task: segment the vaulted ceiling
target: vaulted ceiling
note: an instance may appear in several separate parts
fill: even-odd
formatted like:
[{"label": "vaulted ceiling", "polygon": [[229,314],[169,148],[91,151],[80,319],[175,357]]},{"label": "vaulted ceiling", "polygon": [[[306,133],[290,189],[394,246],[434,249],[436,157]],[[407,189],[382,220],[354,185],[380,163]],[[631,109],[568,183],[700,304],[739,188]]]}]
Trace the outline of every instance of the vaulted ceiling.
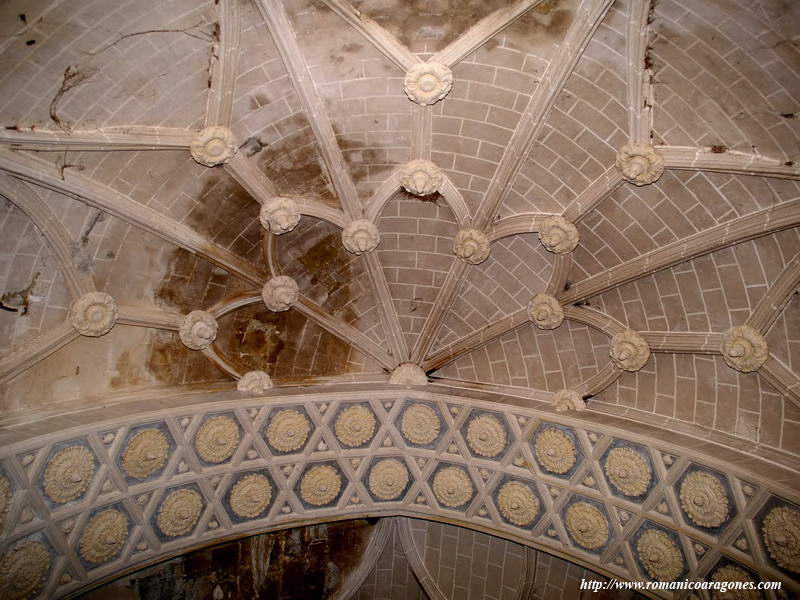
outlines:
[{"label": "vaulted ceiling", "polygon": [[[709,468],[726,471],[733,452],[753,457],[754,477],[774,467],[777,497],[764,493],[746,525],[754,545],[760,509],[770,502],[796,502],[800,461],[800,80],[800,7],[788,1],[522,0],[507,2],[368,0],[263,0],[83,2],[11,0],[0,5],[0,297],[0,420],[9,431],[8,456],[20,454],[15,444],[52,444],[57,427],[36,429],[35,422],[143,398],[178,398],[273,382],[272,396],[398,389],[396,383],[423,383],[449,397],[489,399],[512,421],[514,405],[540,412],[525,418],[582,419],[629,430],[652,459],[672,432],[705,445]],[[748,568],[790,573],[764,548],[758,557],[737,556]],[[17,467],[15,489],[36,487]],[[285,223],[276,216],[276,198],[284,198]],[[398,379],[404,362],[413,378]],[[407,164],[417,160],[416,181]]]}]

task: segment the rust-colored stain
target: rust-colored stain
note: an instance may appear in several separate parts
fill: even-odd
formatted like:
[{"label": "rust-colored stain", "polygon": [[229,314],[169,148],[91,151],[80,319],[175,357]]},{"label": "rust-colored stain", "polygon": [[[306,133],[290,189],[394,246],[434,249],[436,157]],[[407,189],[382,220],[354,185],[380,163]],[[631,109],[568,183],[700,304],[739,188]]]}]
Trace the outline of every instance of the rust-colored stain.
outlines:
[{"label": "rust-colored stain", "polygon": [[258,535],[191,552],[120,578],[81,596],[85,600],[159,600],[178,598],[185,600],[207,600],[213,598],[224,598],[228,600],[301,600],[329,598],[340,588],[342,583],[361,561],[374,528],[374,523],[361,519],[292,529]]},{"label": "rust-colored stain", "polygon": [[318,150],[314,136],[307,119],[304,114],[298,112],[280,122],[279,126],[282,132],[292,132],[276,142],[263,147],[256,155],[259,166],[283,194],[309,195],[327,204],[338,208],[340,205],[330,185],[330,179]]},{"label": "rust-colored stain", "polygon": [[[311,322],[296,310],[272,313],[259,303],[241,309],[222,318],[217,341],[218,348],[243,370],[265,370],[274,377],[292,379],[343,374],[350,370],[347,362],[351,350],[349,344]],[[358,316],[351,306],[354,299],[353,280],[359,273],[353,266],[358,260],[343,249],[339,229],[327,223],[304,217],[297,229],[276,239],[276,253],[281,263],[282,272],[298,281],[302,293],[345,322],[352,323]]]}]

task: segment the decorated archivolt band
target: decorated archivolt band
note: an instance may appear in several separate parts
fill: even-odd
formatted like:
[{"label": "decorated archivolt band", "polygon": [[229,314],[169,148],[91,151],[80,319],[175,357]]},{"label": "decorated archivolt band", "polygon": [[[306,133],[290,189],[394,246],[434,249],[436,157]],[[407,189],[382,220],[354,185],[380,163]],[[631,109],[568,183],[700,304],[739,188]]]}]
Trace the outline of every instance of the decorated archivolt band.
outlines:
[{"label": "decorated archivolt band", "polygon": [[[53,448],[24,482],[0,473],[0,517],[16,515],[3,531],[20,533],[6,539],[0,558],[0,592],[4,598],[29,598],[48,585],[60,595],[90,581],[95,569],[123,561],[127,565],[159,555],[144,537],[133,538],[138,529],[152,527],[153,534],[166,545],[185,540],[210,540],[215,535],[232,535],[234,527],[261,520],[297,523],[299,506],[288,499],[293,494],[315,520],[326,511],[362,510],[365,503],[373,507],[408,500],[425,514],[472,515],[504,536],[513,530],[515,539],[547,538],[576,551],[598,555],[618,539],[605,505],[618,497],[625,502],[618,515],[623,527],[637,511],[645,519],[625,536],[637,565],[613,562],[660,582],[685,577],[691,569],[677,532],[685,526],[712,537],[743,510],[730,491],[736,479],[693,462],[677,469],[675,458],[610,435],[605,443],[598,434],[554,421],[553,414],[528,415],[524,409],[473,402],[460,396],[456,405],[422,392],[395,394],[386,400],[330,399],[298,400],[297,396],[228,407],[206,407],[193,419],[183,410],[170,417],[149,415],[122,425],[101,422],[92,427],[92,435],[108,447],[111,462],[83,438],[52,439]],[[772,579],[777,572],[792,577],[800,573],[800,509],[774,495],[763,496],[757,515],[749,516],[760,537],[749,542],[762,544]],[[660,456],[687,525],[652,523],[641,508],[664,476],[651,467],[650,456]],[[51,521],[71,536],[70,547],[86,570],[77,583],[65,570],[55,587],[47,583],[59,556],[43,526]],[[704,574],[753,580],[756,575],[728,557],[727,562],[706,565]],[[19,518],[23,495],[41,493],[52,516],[38,515],[36,520]],[[117,469],[129,488],[124,494],[105,484],[97,496],[99,478],[108,478],[108,469]],[[38,452],[33,449],[3,457],[2,467],[19,459],[24,474]],[[263,460],[252,437],[262,437],[274,458]],[[392,423],[399,437],[389,444],[377,433]],[[131,513],[127,496],[149,514],[145,523]],[[602,495],[593,472],[605,477],[611,496]],[[200,472],[183,466],[191,452],[199,458]],[[563,521],[564,538],[543,516]],[[754,486],[739,483],[745,497],[754,498]],[[185,443],[174,438],[175,426],[187,431]],[[586,461],[598,461],[598,471],[582,469]],[[70,508],[84,501],[85,518]],[[532,458],[507,456],[527,448]],[[61,508],[69,508],[69,520],[59,516]],[[204,479],[217,491],[208,496]],[[370,496],[359,495],[356,479]],[[600,447],[596,453],[581,437]],[[331,453],[333,439],[342,449]],[[255,433],[245,433],[251,419]],[[737,552],[750,546],[736,542]],[[541,495],[552,496],[546,506]]]}]

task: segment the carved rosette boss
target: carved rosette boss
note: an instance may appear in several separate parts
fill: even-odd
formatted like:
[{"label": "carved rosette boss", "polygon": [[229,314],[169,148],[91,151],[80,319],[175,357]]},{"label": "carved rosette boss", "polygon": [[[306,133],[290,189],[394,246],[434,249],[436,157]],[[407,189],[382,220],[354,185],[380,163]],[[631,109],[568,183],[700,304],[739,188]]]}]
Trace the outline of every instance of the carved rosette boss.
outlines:
[{"label": "carved rosette boss", "polygon": [[563,308],[555,297],[549,294],[540,293],[533,296],[528,306],[528,314],[530,319],[538,328],[548,330],[554,329],[560,326],[564,319],[564,315]]},{"label": "carved rosette boss", "polygon": [[408,407],[404,412],[401,422],[401,431],[406,440],[413,444],[420,445],[424,445],[432,443],[437,437],[440,431],[441,425],[440,419],[436,412],[430,406],[419,403],[415,403]]},{"label": "carved rosette boss", "polygon": [[359,219],[351,222],[342,230],[342,241],[345,248],[348,252],[357,255],[362,255],[374,251],[380,241],[380,235],[377,226],[367,219]]},{"label": "carved rosette boss", "polygon": [[473,494],[473,487],[470,479],[466,472],[462,468],[450,466],[442,469],[434,476],[432,487],[434,494],[439,502],[443,505],[449,507],[457,507],[463,505],[471,499]]},{"label": "carved rosette boss", "polygon": [[404,81],[404,90],[409,99],[423,106],[434,104],[445,97],[451,89],[453,80],[452,72],[448,67],[440,63],[432,62],[416,63],[407,70]]},{"label": "carved rosette boss", "polygon": [[453,246],[453,253],[460,259],[470,264],[476,265],[485,261],[488,257],[491,251],[491,247],[488,236],[483,232],[477,229],[471,228],[466,228],[458,231],[454,239]]},{"label": "carved rosette boss", "polygon": [[496,417],[484,414],[471,419],[468,425],[466,438],[471,450],[477,454],[486,457],[494,457],[501,453],[506,447],[507,439],[506,431],[502,424]]},{"label": "carved rosette boss", "polygon": [[383,500],[394,500],[398,498],[405,488],[408,482],[408,470],[405,464],[399,460],[391,458],[379,461],[373,467],[370,473],[368,482],[370,491],[377,497]]},{"label": "carved rosette boss", "polygon": [[561,430],[551,427],[544,430],[538,435],[534,446],[536,457],[540,465],[546,470],[553,473],[562,474],[567,473],[575,463],[577,459],[576,449],[571,439]]},{"label": "carved rosette boss", "polygon": [[180,338],[184,345],[193,350],[201,350],[210,346],[216,338],[218,327],[217,321],[210,313],[200,310],[196,310],[187,314],[180,326],[179,331]]},{"label": "carved rosette boss", "polygon": [[740,567],[732,564],[727,564],[715,570],[711,577],[711,581],[718,582],[729,582],[749,584],[753,584],[753,589],[734,589],[728,588],[725,593],[718,590],[712,590],[711,594],[712,600],[762,600],[763,596],[755,587],[755,583],[746,571]]},{"label": "carved rosette boss", "polygon": [[717,527],[726,521],[729,513],[729,501],[724,487],[718,478],[704,471],[695,471],[688,474],[684,479],[680,488],[680,501],[683,509],[694,523],[703,527]]},{"label": "carved rosette boss", "polygon": [[116,556],[122,548],[128,538],[129,531],[128,520],[124,513],[115,509],[111,509],[100,512],[89,521],[80,539],[79,550],[81,557],[86,561],[97,564],[107,562]]},{"label": "carved rosette boss", "polygon": [[660,178],[664,170],[664,158],[651,144],[635,142],[628,142],[619,150],[616,160],[616,165],[619,171],[626,180],[634,185],[641,186],[653,183]]},{"label": "carved rosette boss", "polygon": [[401,185],[409,193],[420,196],[426,196],[438,192],[443,182],[443,174],[442,169],[429,160],[417,159],[409,162],[401,168]]},{"label": "carved rosette boss", "polygon": [[277,312],[283,312],[289,309],[297,302],[299,295],[299,288],[295,280],[288,276],[283,275],[272,278],[266,282],[262,289],[262,298],[266,306],[270,311]]},{"label": "carved rosette boss", "polygon": [[726,331],[722,346],[722,352],[725,362],[732,368],[744,373],[755,371],[765,363],[769,355],[768,346],[764,337],[752,327],[747,325],[733,327]]},{"label": "carved rosette boss", "polygon": [[564,389],[559,391],[554,394],[552,404],[557,412],[563,412],[571,410],[581,411],[586,408],[586,404],[581,394],[575,390]]},{"label": "carved rosette boss", "polygon": [[116,323],[118,315],[118,308],[115,300],[111,295],[97,291],[85,293],[75,300],[70,307],[68,318],[72,326],[80,335],[92,337],[101,337],[110,331]]},{"label": "carved rosette boss", "polygon": [[340,413],[336,420],[334,428],[337,439],[343,444],[349,447],[357,447],[362,445],[368,441],[374,433],[376,421],[372,412],[364,406],[356,405],[347,408]]},{"label": "carved rosette boss", "polygon": [[228,416],[221,415],[213,417],[204,422],[195,435],[195,448],[202,459],[210,463],[219,463],[223,462],[232,456],[238,446],[240,439],[240,432],[235,420]]},{"label": "carved rosette boss", "polygon": [[273,197],[262,205],[259,216],[262,226],[276,235],[281,235],[291,231],[296,227],[300,220],[301,216],[297,204],[294,199],[285,197]]},{"label": "carved rosette boss", "polygon": [[504,484],[498,493],[497,500],[500,511],[504,518],[515,525],[522,527],[526,526],[534,521],[539,511],[539,500],[528,485],[515,481],[511,481]]},{"label": "carved rosette boss", "polygon": [[202,511],[203,503],[201,496],[194,490],[188,489],[182,489],[171,492],[160,506],[157,517],[157,524],[161,532],[166,536],[175,537],[187,534],[193,529]]},{"label": "carved rosette boss", "polygon": [[197,133],[192,140],[190,148],[191,154],[195,161],[204,166],[212,167],[226,162],[235,155],[238,149],[234,136],[230,130],[221,126],[213,126],[205,128]]},{"label": "carved rosette boss", "polygon": [[595,550],[601,547],[607,542],[609,534],[609,526],[607,518],[598,508],[586,502],[577,502],[569,506],[565,513],[565,521],[567,528],[575,541],[581,546],[591,550]]},{"label": "carved rosette boss", "polygon": [[763,521],[762,533],[765,544],[770,555],[779,566],[795,573],[800,573],[800,511],[786,506],[778,506],[770,510]]},{"label": "carved rosette boss", "polygon": [[140,431],[130,439],[122,456],[121,465],[127,476],[137,479],[144,479],[163,468],[168,458],[169,443],[163,432],[155,427]]},{"label": "carved rosette boss", "polygon": [[336,469],[330,465],[317,465],[308,470],[302,479],[300,489],[301,498],[307,503],[316,506],[321,506],[329,503],[337,496],[341,488],[342,481],[340,475]]},{"label": "carved rosette boss", "polygon": [[637,542],[636,549],[640,560],[647,574],[653,579],[659,581],[673,581],[684,571],[684,559],[676,543],[669,535],[658,529],[648,529],[642,533]]},{"label": "carved rosette boss", "polygon": [[573,223],[558,215],[554,215],[544,219],[539,228],[538,236],[545,249],[553,253],[562,254],[571,252],[577,247],[579,240],[579,234],[577,229]]},{"label": "carved rosette boss", "polygon": [[290,452],[297,450],[303,446],[310,432],[311,427],[309,422],[305,415],[294,409],[284,409],[275,414],[271,420],[267,430],[267,439],[272,447],[281,452]]},{"label": "carved rosette boss", "polygon": [[253,394],[260,394],[265,392],[274,386],[270,377],[265,371],[255,370],[246,373],[237,381],[237,391]]},{"label": "carved rosette boss", "polygon": [[45,580],[49,571],[51,563],[50,554],[45,545],[39,541],[31,540],[17,545],[5,553],[0,564],[0,590],[4,599],[13,600],[22,600],[32,597],[39,591]]},{"label": "carved rosette boss", "polygon": [[94,457],[91,452],[81,445],[64,448],[52,457],[48,463],[44,475],[44,492],[53,502],[65,503],[80,497],[85,493],[92,479],[95,469]]},{"label": "carved rosette boss", "polygon": [[640,370],[647,362],[650,356],[650,349],[646,340],[638,333],[630,329],[626,329],[613,336],[609,350],[609,354],[612,361],[618,368],[630,372],[634,372]]},{"label": "carved rosette boss", "polygon": [[403,363],[394,369],[389,380],[389,384],[394,385],[426,385],[428,382],[427,375],[421,367],[413,363]]},{"label": "carved rosette boss", "polygon": [[605,473],[614,487],[626,496],[635,497],[639,496],[645,492],[649,486],[652,474],[649,466],[643,457],[633,449],[625,447],[615,447],[608,454],[604,466]]},{"label": "carved rosette boss", "polygon": [[234,513],[242,518],[254,518],[260,515],[267,507],[272,497],[272,490],[268,478],[262,474],[255,473],[243,477],[236,482],[231,491],[229,502]]}]

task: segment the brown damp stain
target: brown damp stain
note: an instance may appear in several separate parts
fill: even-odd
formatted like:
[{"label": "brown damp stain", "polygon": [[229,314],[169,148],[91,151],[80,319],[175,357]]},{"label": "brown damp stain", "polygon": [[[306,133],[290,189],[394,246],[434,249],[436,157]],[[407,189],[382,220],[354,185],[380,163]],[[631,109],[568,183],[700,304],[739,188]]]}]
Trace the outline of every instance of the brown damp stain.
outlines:
[{"label": "brown damp stain", "polygon": [[[206,235],[213,241],[227,248],[236,240],[239,235],[248,230],[253,222],[258,218],[259,204],[247,191],[221,171],[216,172],[212,169],[204,179],[196,199],[197,203],[187,217],[185,223],[194,229]],[[258,243],[258,239],[252,239],[251,243]]]},{"label": "brown damp stain", "polygon": [[507,35],[508,45],[513,48],[524,51],[530,44],[532,36],[544,36],[557,40],[564,36],[573,20],[574,14],[570,8],[559,8],[560,1],[548,2],[545,7],[540,6],[517,19],[506,31]]},{"label": "brown damp stain", "polygon": [[393,2],[382,2],[379,6],[368,0],[352,2],[354,7],[363,14],[379,23],[413,51],[421,50],[423,44],[435,51],[440,50],[453,41],[481,19],[498,9],[507,6],[506,0],[445,0],[438,2],[431,2],[427,0],[397,0]]},{"label": "brown damp stain", "polygon": [[296,114],[281,124],[281,128],[293,132],[276,143],[265,146],[256,154],[259,168],[271,179],[283,194],[308,195],[336,208],[340,208],[340,204],[333,191],[329,177],[317,148],[316,141],[305,116],[301,114]]},{"label": "brown damp stain", "polygon": [[143,385],[147,383],[148,379],[143,371],[142,366],[131,359],[131,352],[127,350],[120,355],[115,364],[115,372],[110,381],[111,388],[115,390],[130,387],[135,387]]}]

